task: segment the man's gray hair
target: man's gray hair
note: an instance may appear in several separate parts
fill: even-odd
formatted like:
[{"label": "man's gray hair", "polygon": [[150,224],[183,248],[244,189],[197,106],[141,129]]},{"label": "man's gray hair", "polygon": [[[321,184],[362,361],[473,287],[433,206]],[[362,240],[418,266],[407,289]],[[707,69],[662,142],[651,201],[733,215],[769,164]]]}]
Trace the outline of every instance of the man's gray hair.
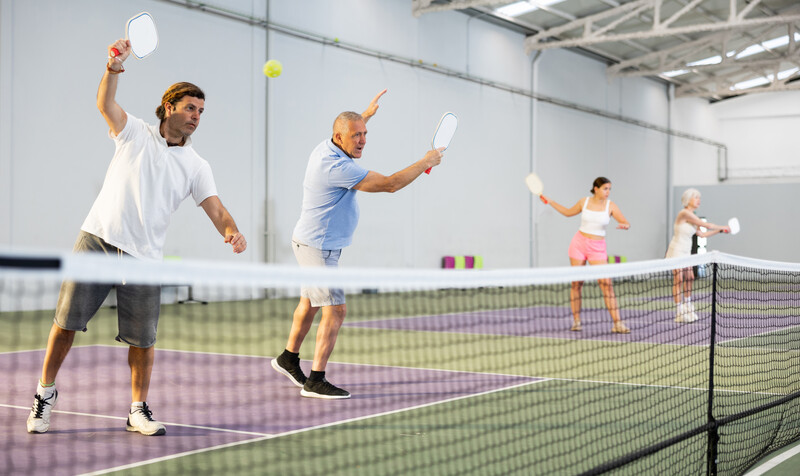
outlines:
[{"label": "man's gray hair", "polygon": [[346,111],[338,115],[333,124],[333,134],[336,134],[337,131],[343,131],[347,129],[348,124],[352,121],[360,120],[363,121],[363,117],[358,113],[350,111]]},{"label": "man's gray hair", "polygon": [[682,194],[681,201],[683,207],[688,206],[689,202],[696,197],[700,197],[701,193],[697,189],[693,188],[689,188]]}]

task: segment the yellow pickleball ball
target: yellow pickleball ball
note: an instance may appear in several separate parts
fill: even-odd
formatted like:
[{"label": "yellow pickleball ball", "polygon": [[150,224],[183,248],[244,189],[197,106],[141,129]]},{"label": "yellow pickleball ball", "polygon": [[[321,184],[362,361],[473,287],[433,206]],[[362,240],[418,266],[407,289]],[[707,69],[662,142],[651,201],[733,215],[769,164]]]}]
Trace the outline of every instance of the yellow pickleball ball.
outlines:
[{"label": "yellow pickleball ball", "polygon": [[263,72],[267,77],[274,78],[278,77],[282,72],[282,65],[278,60],[271,59],[264,64],[263,68]]}]

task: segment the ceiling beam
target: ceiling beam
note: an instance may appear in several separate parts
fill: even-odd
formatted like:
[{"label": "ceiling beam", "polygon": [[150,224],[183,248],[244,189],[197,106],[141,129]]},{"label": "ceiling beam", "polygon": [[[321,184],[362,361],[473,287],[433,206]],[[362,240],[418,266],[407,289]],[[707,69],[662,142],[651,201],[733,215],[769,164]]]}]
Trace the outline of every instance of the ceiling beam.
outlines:
[{"label": "ceiling beam", "polygon": [[[800,14],[778,15],[748,19],[744,17],[759,2],[755,1],[739,13],[735,11],[735,2],[731,2],[732,6],[729,17],[723,21],[675,27],[671,25],[682,16],[693,9],[699,8],[700,3],[707,0],[692,0],[669,18],[662,22],[659,18],[662,0],[637,0],[592,15],[580,18],[562,25],[544,30],[525,39],[526,52],[552,48],[579,47],[601,43],[640,39],[657,38],[685,34],[709,33],[724,31],[737,31],[766,26],[786,25],[800,21]],[[653,19],[648,28],[632,32],[614,33],[615,29],[637,15],[641,15],[648,12]],[[569,39],[563,36],[571,31],[577,35]],[[594,28],[599,22],[608,22],[598,29]]]},{"label": "ceiling beam", "polygon": [[693,88],[689,85],[677,87],[675,91],[675,97],[680,98],[693,97],[710,98],[719,100],[727,98],[749,94],[769,92],[786,91],[795,91],[800,90],[800,81],[796,81],[787,84],[780,81],[774,82],[764,86],[738,90],[713,91],[700,88]]},{"label": "ceiling beam", "polygon": [[415,17],[419,17],[426,13],[456,10],[508,3],[508,0],[452,0],[447,3],[433,3],[433,0],[412,0],[412,12]]},{"label": "ceiling beam", "polygon": [[[782,62],[797,64],[800,59],[800,49],[796,48],[793,38],[796,29],[792,27],[788,28],[790,40],[786,48],[781,52],[766,49],[762,52],[737,60],[737,55],[751,46],[759,44],[774,37],[776,33],[774,29],[764,30],[752,44],[745,44],[736,49],[732,49],[727,46],[732,34],[730,31],[705,36],[697,40],[620,62],[607,68],[608,77],[632,77],[658,75],[664,72],[679,70],[689,70],[696,73],[702,71],[720,71],[732,68],[760,67]],[[717,55],[721,58],[719,63],[690,66],[687,64],[700,58]]]}]

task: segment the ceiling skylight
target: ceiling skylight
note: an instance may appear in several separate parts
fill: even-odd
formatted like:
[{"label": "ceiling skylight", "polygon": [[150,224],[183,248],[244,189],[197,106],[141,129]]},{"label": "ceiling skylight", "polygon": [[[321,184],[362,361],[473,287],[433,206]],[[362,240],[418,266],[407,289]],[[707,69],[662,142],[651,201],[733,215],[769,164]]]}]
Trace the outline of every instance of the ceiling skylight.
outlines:
[{"label": "ceiling skylight", "polygon": [[689,63],[685,66],[699,66],[704,65],[719,64],[722,60],[721,55],[711,57],[692,62]]},{"label": "ceiling skylight", "polygon": [[[746,48],[736,55],[737,59],[743,58],[749,56],[760,53],[768,49],[775,49],[787,45],[789,42],[789,36],[787,35],[776,38],[752,45]],[[800,33],[795,33],[795,42],[800,42]],[[730,51],[726,56],[730,57],[734,55],[736,51]]]},{"label": "ceiling skylight", "polygon": [[535,10],[543,6],[547,6],[561,2],[565,0],[532,0],[528,1],[519,1],[493,10],[497,13],[512,17],[515,17]]},{"label": "ceiling skylight", "polygon": [[[764,77],[760,77],[738,83],[730,88],[732,90],[740,90],[747,89],[771,83],[773,81],[774,75],[771,74]],[[795,67],[778,73],[778,79],[781,80],[786,78],[796,73],[800,68]]]},{"label": "ceiling skylight", "polygon": [[678,70],[663,72],[662,75],[669,77],[674,77],[689,73],[689,70],[681,69],[683,70]]}]

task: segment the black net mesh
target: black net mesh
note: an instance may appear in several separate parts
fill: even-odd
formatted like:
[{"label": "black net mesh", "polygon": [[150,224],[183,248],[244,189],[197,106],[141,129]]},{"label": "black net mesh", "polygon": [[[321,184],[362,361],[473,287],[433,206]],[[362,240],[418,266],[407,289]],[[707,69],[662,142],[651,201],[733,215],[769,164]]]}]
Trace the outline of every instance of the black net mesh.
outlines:
[{"label": "black net mesh", "polygon": [[[447,271],[435,274],[438,284],[415,285],[415,278],[404,275],[395,284],[363,274],[355,283],[341,278],[347,293],[347,315],[326,370],[326,379],[352,393],[348,400],[302,398],[299,388],[271,367],[271,360],[284,350],[298,297],[294,272],[266,267],[241,272],[254,278],[230,282],[227,271],[206,264],[170,277],[162,266],[152,271],[164,285],[153,372],[147,400],[155,418],[166,425],[166,435],[149,437],[124,431],[131,396],[127,346],[115,341],[118,331],[114,292],[76,339],[55,381],[59,394],[46,434],[28,434],[25,426],[42,366],[62,275],[45,269],[28,270],[18,264],[0,269],[0,368],[8,383],[0,388],[0,422],[5,436],[0,443],[0,474],[31,474],[42,471],[70,474],[117,470],[138,474],[203,473],[254,474],[741,474],[767,453],[797,440],[800,427],[798,365],[800,361],[800,270],[760,268],[715,254],[701,261],[655,264],[651,267],[616,265],[591,274],[575,269],[545,283],[549,270],[533,270],[515,280],[494,282],[495,272],[478,281],[448,281]],[[691,310],[675,304],[676,274],[692,268]],[[299,354],[305,375],[311,370],[318,315]],[[124,287],[138,282],[135,273],[126,276]],[[287,284],[263,287],[263,280]],[[103,273],[92,271],[85,280]]]}]

